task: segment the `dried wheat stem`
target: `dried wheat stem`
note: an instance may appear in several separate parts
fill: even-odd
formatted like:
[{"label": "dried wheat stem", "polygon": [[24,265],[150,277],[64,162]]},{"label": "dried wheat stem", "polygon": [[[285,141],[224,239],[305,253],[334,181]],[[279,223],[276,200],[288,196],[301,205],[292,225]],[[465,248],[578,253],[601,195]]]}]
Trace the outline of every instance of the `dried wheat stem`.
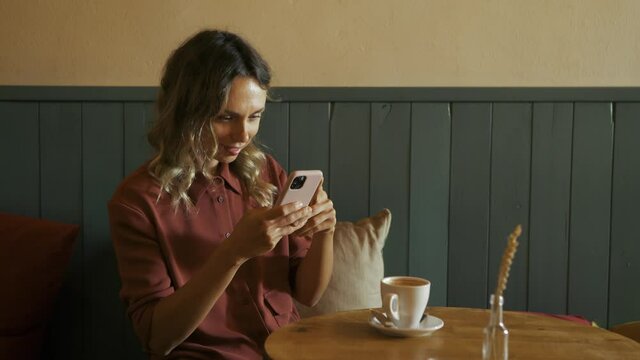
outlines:
[{"label": "dried wheat stem", "polygon": [[506,287],[511,265],[518,245],[518,238],[521,234],[522,230],[520,225],[517,225],[513,232],[509,236],[506,247],[504,251],[503,256],[501,262],[499,275],[497,284],[495,292],[495,297],[497,303],[498,299],[502,295]]}]

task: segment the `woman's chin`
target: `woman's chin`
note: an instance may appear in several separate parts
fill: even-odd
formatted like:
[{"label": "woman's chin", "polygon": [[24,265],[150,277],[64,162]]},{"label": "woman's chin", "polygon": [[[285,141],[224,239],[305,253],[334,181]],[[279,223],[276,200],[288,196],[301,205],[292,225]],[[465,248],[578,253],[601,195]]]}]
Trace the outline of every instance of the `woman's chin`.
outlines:
[{"label": "woman's chin", "polygon": [[234,162],[238,157],[238,155],[225,155],[223,156],[216,156],[216,160],[220,163],[226,163],[228,164]]}]

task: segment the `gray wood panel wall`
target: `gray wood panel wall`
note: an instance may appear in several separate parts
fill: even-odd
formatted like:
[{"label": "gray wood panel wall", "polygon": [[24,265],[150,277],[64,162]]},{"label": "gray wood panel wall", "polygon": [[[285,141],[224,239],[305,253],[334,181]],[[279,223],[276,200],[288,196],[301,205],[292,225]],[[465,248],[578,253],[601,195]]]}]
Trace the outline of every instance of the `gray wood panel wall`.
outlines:
[{"label": "gray wood panel wall", "polygon": [[[621,92],[615,89],[581,90],[530,89],[513,92],[497,89],[318,89],[282,89],[281,102],[269,102],[258,138],[286,169],[318,168],[325,172],[325,185],[337,209],[339,220],[353,221],[387,207],[394,213],[392,227],[384,251],[386,275],[412,274],[432,279],[431,305],[486,307],[507,235],[517,223],[524,227],[505,297],[507,309],[579,314],[606,326],[640,318],[640,239],[634,224],[640,216],[640,90]],[[153,90],[40,88],[0,87],[0,163],[3,169],[0,191],[0,211],[83,225],[52,324],[47,345],[51,358],[78,359],[144,358],[118,298],[119,284],[108,229],[106,203],[119,181],[152,154],[144,133],[153,119]]]}]

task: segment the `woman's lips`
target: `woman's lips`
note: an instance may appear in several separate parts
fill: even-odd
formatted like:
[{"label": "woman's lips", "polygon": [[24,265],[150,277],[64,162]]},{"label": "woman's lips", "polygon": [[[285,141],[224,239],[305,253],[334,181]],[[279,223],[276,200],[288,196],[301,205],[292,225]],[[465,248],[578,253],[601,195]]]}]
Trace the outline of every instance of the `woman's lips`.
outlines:
[{"label": "woman's lips", "polygon": [[228,154],[236,156],[237,155],[241,152],[242,148],[243,147],[227,146],[223,146],[223,148]]}]

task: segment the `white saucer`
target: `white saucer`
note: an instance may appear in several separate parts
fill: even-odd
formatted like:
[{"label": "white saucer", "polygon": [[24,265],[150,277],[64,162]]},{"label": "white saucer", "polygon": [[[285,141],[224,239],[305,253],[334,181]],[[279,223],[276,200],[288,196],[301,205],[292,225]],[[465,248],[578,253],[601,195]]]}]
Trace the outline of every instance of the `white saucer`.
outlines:
[{"label": "white saucer", "polygon": [[398,328],[394,326],[386,326],[380,323],[380,321],[371,314],[369,321],[369,325],[386,335],[398,337],[418,337],[430,335],[434,332],[443,327],[445,323],[441,319],[431,315],[428,315],[420,324],[419,328]]}]

